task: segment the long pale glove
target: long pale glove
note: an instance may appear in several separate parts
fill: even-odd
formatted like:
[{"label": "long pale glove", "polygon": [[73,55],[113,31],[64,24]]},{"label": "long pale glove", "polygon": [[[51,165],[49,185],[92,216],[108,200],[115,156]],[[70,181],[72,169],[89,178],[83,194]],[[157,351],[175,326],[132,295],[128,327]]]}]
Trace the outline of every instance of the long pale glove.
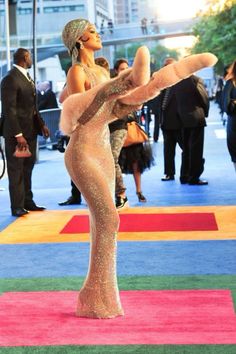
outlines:
[{"label": "long pale glove", "polygon": [[[86,124],[97,114],[104,104],[108,104],[111,116],[121,118],[137,108],[143,103],[158,95],[161,90],[165,88],[173,85],[192,74],[196,71],[205,67],[212,66],[217,62],[217,58],[212,53],[205,53],[190,56],[167,66],[154,73],[150,80],[150,56],[147,47],[140,47],[136,54],[132,70],[127,70],[118,77],[107,82],[96,86],[86,92],[72,95],[65,100],[61,116],[60,129],[67,135],[71,134],[78,124]],[[112,119],[108,117],[109,121]]]},{"label": "long pale glove", "polygon": [[138,88],[133,92],[120,99],[119,101],[125,104],[141,104],[155,97],[159,94],[161,90],[174,85],[193,74],[195,72],[203,68],[213,66],[217,63],[217,57],[210,53],[203,53],[189,56],[178,61],[168,65],[162,68],[158,71],[153,74],[150,80],[147,84],[143,86]]}]

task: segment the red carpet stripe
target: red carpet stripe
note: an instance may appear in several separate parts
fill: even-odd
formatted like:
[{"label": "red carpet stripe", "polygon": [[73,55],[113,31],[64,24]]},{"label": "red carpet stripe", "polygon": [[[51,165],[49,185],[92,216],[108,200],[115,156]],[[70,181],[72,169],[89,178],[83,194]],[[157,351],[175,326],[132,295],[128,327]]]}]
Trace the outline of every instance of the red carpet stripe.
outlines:
[{"label": "red carpet stripe", "polygon": [[[166,231],[213,231],[218,229],[214,213],[178,213],[174,214],[120,214],[120,232],[143,232]],[[87,215],[77,215],[72,217],[70,221],[67,223],[60,233],[89,233],[89,221]]]},{"label": "red carpet stripe", "polygon": [[0,298],[0,311],[1,315],[0,326],[0,346],[23,346],[62,345],[104,345],[155,344],[236,344],[236,318],[233,308],[230,290],[170,290],[158,291],[154,290],[144,291],[121,291],[121,297],[126,316],[113,319],[100,320],[81,318],[76,317],[74,313],[78,293],[69,291],[49,292],[20,292],[4,293]]}]

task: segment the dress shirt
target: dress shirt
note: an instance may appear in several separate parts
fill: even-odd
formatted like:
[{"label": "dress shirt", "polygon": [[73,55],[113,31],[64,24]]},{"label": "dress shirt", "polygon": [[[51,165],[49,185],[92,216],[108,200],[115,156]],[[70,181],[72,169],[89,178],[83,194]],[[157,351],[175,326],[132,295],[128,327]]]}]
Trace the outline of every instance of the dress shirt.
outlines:
[{"label": "dress shirt", "polygon": [[27,75],[28,72],[27,69],[26,69],[23,67],[16,64],[13,64],[13,66],[17,68],[27,79],[29,81],[30,81]]}]

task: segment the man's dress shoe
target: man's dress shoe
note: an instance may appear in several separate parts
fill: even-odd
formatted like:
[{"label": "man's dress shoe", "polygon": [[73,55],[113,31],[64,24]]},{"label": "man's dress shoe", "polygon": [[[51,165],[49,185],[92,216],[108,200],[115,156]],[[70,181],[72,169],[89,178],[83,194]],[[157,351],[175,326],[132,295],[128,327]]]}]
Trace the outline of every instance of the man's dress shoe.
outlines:
[{"label": "man's dress shoe", "polygon": [[77,205],[75,204],[79,205],[81,204],[81,200],[76,198],[72,196],[70,196],[67,200],[63,202],[59,202],[58,205],[62,206],[73,205]]},{"label": "man's dress shoe", "polygon": [[35,204],[28,204],[30,205],[25,205],[25,208],[30,211],[42,211],[46,209],[47,208],[43,206],[39,206]]},{"label": "man's dress shoe", "polygon": [[204,180],[202,180],[198,179],[200,180],[196,181],[189,182],[189,185],[200,185],[198,186],[204,185],[208,185],[208,181]]},{"label": "man's dress shoe", "polygon": [[23,208],[15,208],[17,209],[12,209],[12,216],[20,217],[25,215],[29,213],[29,211]]},{"label": "man's dress shoe", "polygon": [[163,181],[167,181],[174,180],[175,179],[174,175],[166,175],[160,179]]}]

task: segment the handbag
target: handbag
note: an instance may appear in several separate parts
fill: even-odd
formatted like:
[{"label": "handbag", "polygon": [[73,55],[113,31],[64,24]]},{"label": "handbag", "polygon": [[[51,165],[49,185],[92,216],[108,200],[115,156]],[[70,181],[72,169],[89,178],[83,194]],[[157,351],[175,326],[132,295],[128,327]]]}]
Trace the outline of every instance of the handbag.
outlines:
[{"label": "handbag", "polygon": [[136,144],[142,143],[148,141],[148,136],[146,133],[137,122],[133,121],[129,123],[127,123],[127,134],[126,139],[123,146],[125,147]]},{"label": "handbag", "polygon": [[28,144],[25,148],[21,149],[17,146],[16,145],[15,153],[14,151],[13,156],[17,157],[18,158],[23,158],[30,157],[32,155],[29,149]]}]

